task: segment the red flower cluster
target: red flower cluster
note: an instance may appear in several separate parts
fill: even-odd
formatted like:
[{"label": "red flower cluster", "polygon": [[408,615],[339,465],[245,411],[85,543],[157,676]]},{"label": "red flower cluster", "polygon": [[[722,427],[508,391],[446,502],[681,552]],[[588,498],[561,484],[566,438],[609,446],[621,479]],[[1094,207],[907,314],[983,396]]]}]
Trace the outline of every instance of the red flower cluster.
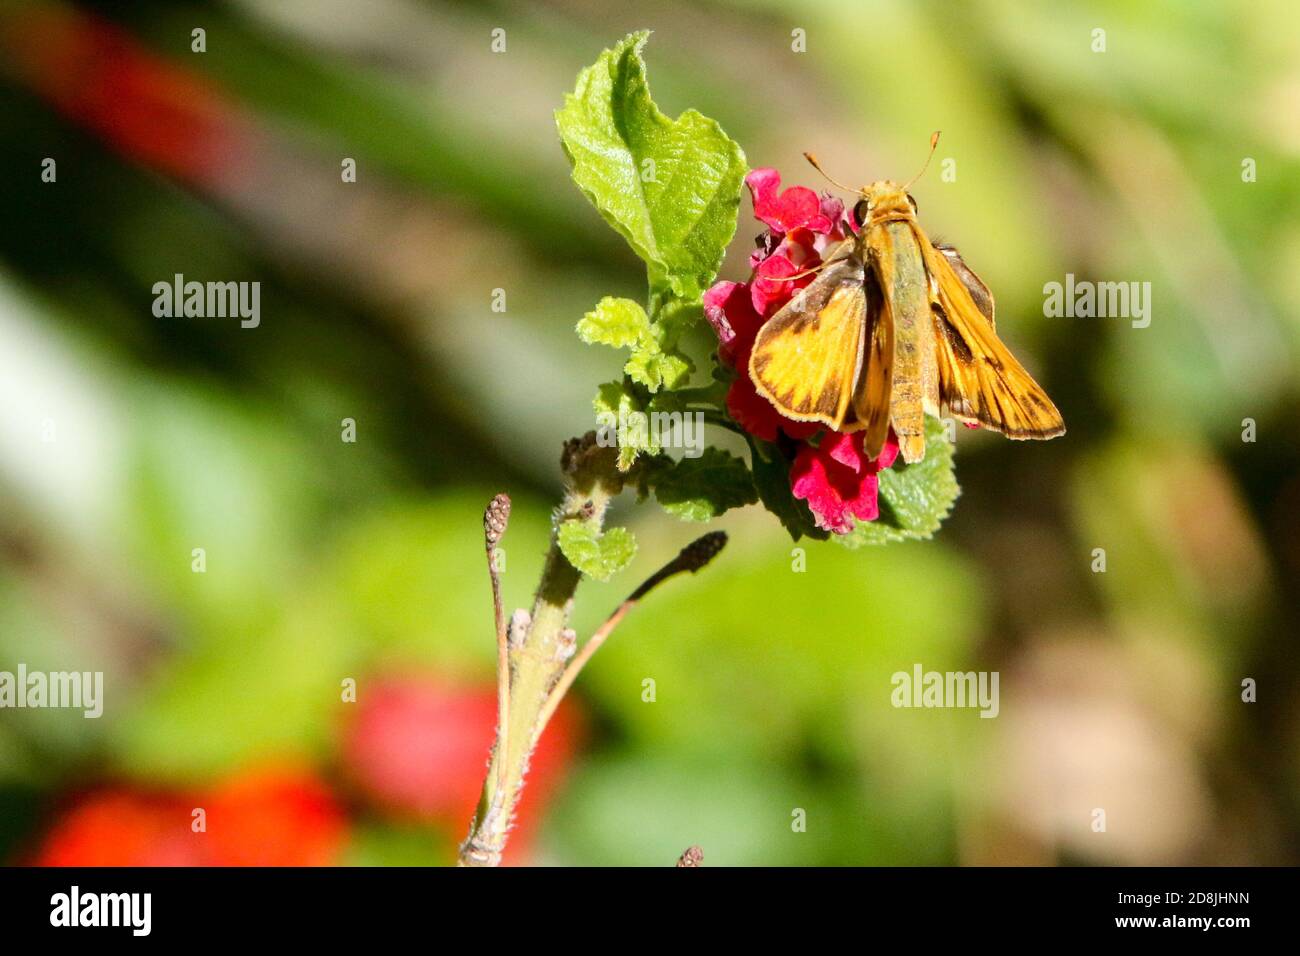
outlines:
[{"label": "red flower cluster", "polygon": [[841,200],[798,185],[779,191],[780,175],[773,169],[755,169],[746,178],[757,219],[767,226],[749,260],[753,271],[748,283],[718,282],[703,297],[704,311],[719,338],[719,359],[738,372],[727,395],[728,413],[745,431],[760,439],[774,443],[781,434],[797,445],[789,476],[793,495],[807,502],[818,527],[843,535],[853,528],[855,519],[869,521],[878,517],[878,471],[892,465],[898,450],[892,431],[881,454],[873,461],[864,454],[861,431],[850,434],[833,432],[818,424],[788,419],[758,393],[748,373],[750,353],[759,328],[815,277],[786,278],[818,266],[825,251],[853,233],[854,227]]}]

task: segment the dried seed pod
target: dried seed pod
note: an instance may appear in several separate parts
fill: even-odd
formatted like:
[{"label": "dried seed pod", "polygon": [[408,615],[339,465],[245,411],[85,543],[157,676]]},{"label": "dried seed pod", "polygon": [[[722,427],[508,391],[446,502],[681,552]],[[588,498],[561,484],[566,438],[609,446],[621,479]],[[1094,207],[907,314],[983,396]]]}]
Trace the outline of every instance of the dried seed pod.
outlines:
[{"label": "dried seed pod", "polygon": [[695,868],[702,866],[703,856],[703,850],[697,845],[693,845],[683,852],[676,864],[677,868]]},{"label": "dried seed pod", "polygon": [[502,493],[495,496],[488,505],[484,513],[484,529],[486,545],[489,551],[498,543],[506,531],[511,510],[511,498],[506,494]]}]

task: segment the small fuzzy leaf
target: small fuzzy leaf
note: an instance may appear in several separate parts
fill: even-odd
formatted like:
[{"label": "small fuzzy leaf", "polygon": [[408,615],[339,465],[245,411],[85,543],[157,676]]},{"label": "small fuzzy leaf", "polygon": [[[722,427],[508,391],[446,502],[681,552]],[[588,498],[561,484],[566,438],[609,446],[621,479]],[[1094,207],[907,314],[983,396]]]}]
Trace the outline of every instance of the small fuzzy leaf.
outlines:
[{"label": "small fuzzy leaf", "polygon": [[674,348],[687,330],[704,321],[702,306],[698,301],[685,302],[680,300],[671,299],[656,311],[652,326],[652,332],[662,351],[668,351]]},{"label": "small fuzzy leaf", "polygon": [[559,546],[566,559],[583,574],[600,581],[606,581],[630,562],[636,551],[635,539],[628,529],[619,527],[611,528],[602,533],[590,523],[575,519],[569,519],[560,524],[557,535]]},{"label": "small fuzzy leaf", "polygon": [[622,382],[614,382],[601,385],[593,402],[593,407],[602,429],[609,427],[615,430],[619,453],[618,467],[622,471],[628,471],[640,453],[657,454],[660,450],[658,437],[650,427],[650,420],[642,401]]},{"label": "small fuzzy leaf", "polygon": [[581,339],[588,344],[602,344],[618,348],[632,346],[650,337],[650,321],[641,305],[630,299],[607,297],[601,299],[597,306],[579,321],[576,330]]},{"label": "small fuzzy leaf", "polygon": [[624,367],[624,371],[633,381],[645,386],[652,392],[656,392],[661,388],[673,389],[686,380],[693,369],[692,363],[686,357],[676,353],[659,351],[657,347],[635,348]]}]

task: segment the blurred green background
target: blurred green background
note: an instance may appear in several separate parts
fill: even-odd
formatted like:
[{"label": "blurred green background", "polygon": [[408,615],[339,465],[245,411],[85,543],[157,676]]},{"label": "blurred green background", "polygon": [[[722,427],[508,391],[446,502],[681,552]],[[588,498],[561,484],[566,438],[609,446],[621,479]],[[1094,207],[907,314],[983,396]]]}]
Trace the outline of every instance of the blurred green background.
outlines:
[{"label": "blurred green background", "polygon": [[[420,0],[61,3],[2,2],[0,29],[0,670],[103,670],[106,711],[0,710],[0,859],[12,862],[447,863],[466,826],[490,742],[494,641],[481,538],[481,507],[498,490],[514,496],[504,579],[509,607],[529,605],[559,488],[559,443],[593,426],[590,398],[618,360],[578,342],[572,326],[603,294],[643,297],[641,266],[571,185],[551,117],[578,70],[632,29],[655,30],[646,52],[655,99],[672,115],[690,106],[718,119],[755,165],[820,189],[800,151],[852,182],[911,176],[936,128],[958,175],[944,182],[937,166],[913,188],[928,232],[956,244],[997,295],[999,330],[1057,400],[1071,431],[1052,443],[1012,443],[982,432],[958,436],[959,506],[934,542],[854,552],[806,541],[806,572],[775,519],[754,507],[721,519],[733,543],[704,574],[668,584],[633,614],[583,675],[556,741],[549,786],[530,789],[516,863],[670,865],[688,844],[702,845],[706,864],[1279,864],[1300,860],[1300,676],[1295,649],[1300,530],[1300,390],[1300,14],[1290,2],[659,2],[433,3]],[[635,565],[609,585],[583,584],[575,617],[580,636],[701,529],[624,499],[615,515],[641,542]],[[890,675],[925,669],[999,671],[1001,714],[892,708]],[[262,324],[153,316],[153,282],[260,280]],[[1153,321],[1043,317],[1043,285],[1077,278],[1152,283]],[[193,848],[190,809],[227,800],[246,822],[226,855]],[[747,200],[723,277],[742,280],[756,225]],[[209,834],[232,833],[232,810],[210,815]]]}]

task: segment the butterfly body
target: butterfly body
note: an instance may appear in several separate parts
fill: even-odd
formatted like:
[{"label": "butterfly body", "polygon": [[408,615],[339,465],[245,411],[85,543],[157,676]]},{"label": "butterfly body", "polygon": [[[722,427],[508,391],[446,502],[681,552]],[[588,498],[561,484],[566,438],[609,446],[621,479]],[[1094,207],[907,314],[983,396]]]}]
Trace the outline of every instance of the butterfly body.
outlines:
[{"label": "butterfly body", "polygon": [[855,211],[859,232],[826,252],[818,277],[761,327],[750,355],[749,373],[758,391],[785,416],[798,421],[817,421],[839,432],[863,431],[867,455],[878,455],[893,427],[905,463],[924,458],[924,417],[946,413],[1017,439],[1054,437],[1065,432],[1061,416],[1046,394],[996,336],[990,291],[951,247],[933,245],[916,220],[916,204],[903,186],[882,180],[862,188]]}]

